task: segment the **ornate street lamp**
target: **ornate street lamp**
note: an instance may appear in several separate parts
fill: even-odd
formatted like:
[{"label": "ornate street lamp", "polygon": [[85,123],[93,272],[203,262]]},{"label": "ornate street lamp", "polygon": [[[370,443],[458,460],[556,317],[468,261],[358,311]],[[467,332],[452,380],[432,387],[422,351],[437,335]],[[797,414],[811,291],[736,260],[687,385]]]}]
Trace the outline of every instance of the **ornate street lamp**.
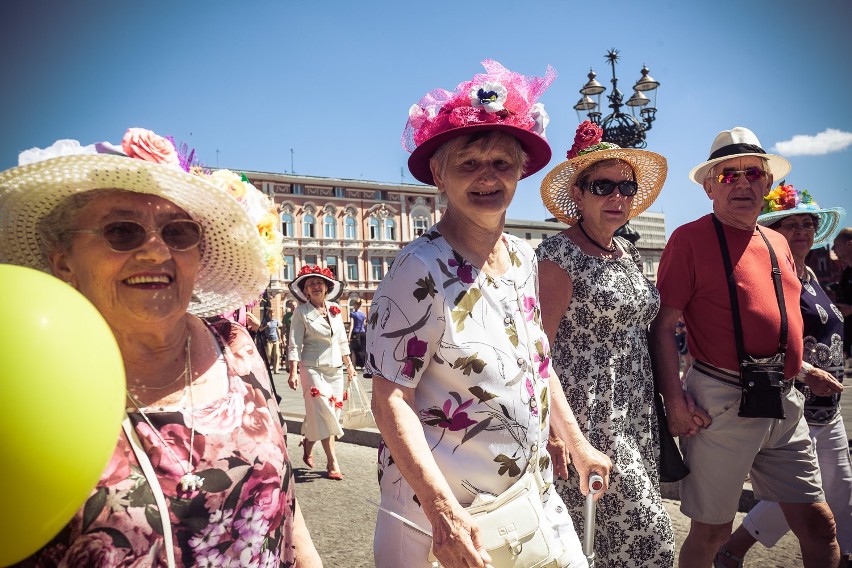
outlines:
[{"label": "ornate street lamp", "polygon": [[[623,95],[617,86],[618,80],[615,73],[615,66],[619,58],[619,51],[611,48],[605,56],[612,69],[612,92],[606,97],[611,103],[607,106],[614,111],[607,116],[602,117],[600,96],[607,88],[596,80],[596,73],[590,69],[587,82],[580,90],[582,97],[573,108],[577,111],[578,121],[582,122],[581,112],[586,112],[589,120],[603,128],[603,141],[614,143],[624,148],[646,148],[646,132],[651,129],[656,113],[656,90],[660,83],[649,76],[649,69],[643,65],[640,79],[633,87],[634,93],[625,104]],[[631,108],[631,114],[622,113],[620,109],[625,105]],[[652,94],[650,99],[646,93]]]}]

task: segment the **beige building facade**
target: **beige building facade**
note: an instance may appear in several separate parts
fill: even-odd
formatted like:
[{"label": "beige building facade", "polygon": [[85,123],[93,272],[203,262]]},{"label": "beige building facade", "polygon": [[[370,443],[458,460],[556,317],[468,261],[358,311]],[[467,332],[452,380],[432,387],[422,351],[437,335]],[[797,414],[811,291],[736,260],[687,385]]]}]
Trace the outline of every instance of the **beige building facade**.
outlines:
[{"label": "beige building facade", "polygon": [[[347,287],[339,303],[346,308],[352,296],[360,296],[368,307],[379,283],[403,246],[419,236],[440,219],[442,210],[435,187],[416,184],[398,184],[275,173],[245,171],[246,175],[255,186],[271,197],[279,208],[280,227],[284,236],[283,251],[284,267],[270,282],[269,290],[272,307],[279,314],[285,300],[292,298],[286,286],[304,265],[318,265],[329,268]],[[654,282],[660,255],[665,244],[665,219],[662,213],[644,213],[630,222],[642,236],[637,245],[643,258],[645,274]],[[567,225],[552,221],[507,220],[505,231],[526,240],[535,248],[543,239],[564,229]]]}]

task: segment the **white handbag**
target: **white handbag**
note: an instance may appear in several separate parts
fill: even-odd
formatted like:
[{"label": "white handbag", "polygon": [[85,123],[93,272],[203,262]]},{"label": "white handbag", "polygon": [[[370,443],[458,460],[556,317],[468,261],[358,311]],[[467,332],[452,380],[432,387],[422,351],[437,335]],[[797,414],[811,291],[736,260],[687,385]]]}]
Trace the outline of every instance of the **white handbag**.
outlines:
[{"label": "white handbag", "polygon": [[357,377],[353,377],[347,388],[348,394],[344,409],[341,416],[341,423],[343,428],[356,430],[368,428],[376,429],[377,425],[370,406],[370,402],[365,395],[362,389]]},{"label": "white handbag", "polygon": [[496,497],[481,493],[467,510],[473,517],[480,529],[480,538],[492,559],[491,565],[495,568],[530,568],[559,567],[563,565],[562,557],[565,552],[561,543],[554,533],[551,524],[546,518],[541,498],[544,483],[538,468],[538,448],[536,448],[525,473],[513,485]]}]

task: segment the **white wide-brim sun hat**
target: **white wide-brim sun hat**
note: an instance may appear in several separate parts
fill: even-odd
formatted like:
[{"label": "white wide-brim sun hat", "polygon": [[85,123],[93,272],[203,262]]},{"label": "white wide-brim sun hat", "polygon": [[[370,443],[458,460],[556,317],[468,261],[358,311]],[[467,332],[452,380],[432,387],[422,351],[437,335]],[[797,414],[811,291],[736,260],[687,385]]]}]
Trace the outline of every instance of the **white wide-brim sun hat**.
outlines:
[{"label": "white wide-brim sun hat", "polygon": [[157,196],[174,203],[202,225],[201,262],[188,311],[202,318],[229,312],[257,300],[268,284],[269,274],[257,228],[241,205],[224,189],[174,166],[109,154],[84,154],[57,157],[12,168],[0,173],[0,262],[34,268],[50,273],[50,266],[41,249],[37,227],[41,219],[66,198],[74,194],[99,189],[116,189]]}]

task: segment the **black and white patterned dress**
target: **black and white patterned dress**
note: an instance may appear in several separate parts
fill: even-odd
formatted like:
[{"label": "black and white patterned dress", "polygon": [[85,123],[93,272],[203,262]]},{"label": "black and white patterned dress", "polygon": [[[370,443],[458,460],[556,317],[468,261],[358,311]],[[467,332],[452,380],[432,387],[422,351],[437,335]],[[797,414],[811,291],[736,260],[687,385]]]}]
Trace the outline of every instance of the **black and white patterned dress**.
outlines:
[{"label": "black and white patterned dress", "polygon": [[[631,243],[619,237],[614,238],[625,254],[616,260],[585,255],[566,235],[560,233],[542,242],[537,251],[539,260],[550,260],[566,271],[573,283],[573,297],[560,322],[552,350],[553,364],[581,429],[592,445],[609,456],[613,463],[610,488],[597,504],[595,540],[597,568],[652,566],[672,567],[675,559],[674,537],[669,516],[663,505],[659,490],[657,424],[653,401],[653,382],[646,330],[659,309],[659,294],[637,266],[638,253]],[[577,471],[572,468],[570,481],[558,480],[555,485],[568,507],[579,535],[584,531],[584,497],[580,492]],[[542,298],[559,291],[542,289]]]}]

